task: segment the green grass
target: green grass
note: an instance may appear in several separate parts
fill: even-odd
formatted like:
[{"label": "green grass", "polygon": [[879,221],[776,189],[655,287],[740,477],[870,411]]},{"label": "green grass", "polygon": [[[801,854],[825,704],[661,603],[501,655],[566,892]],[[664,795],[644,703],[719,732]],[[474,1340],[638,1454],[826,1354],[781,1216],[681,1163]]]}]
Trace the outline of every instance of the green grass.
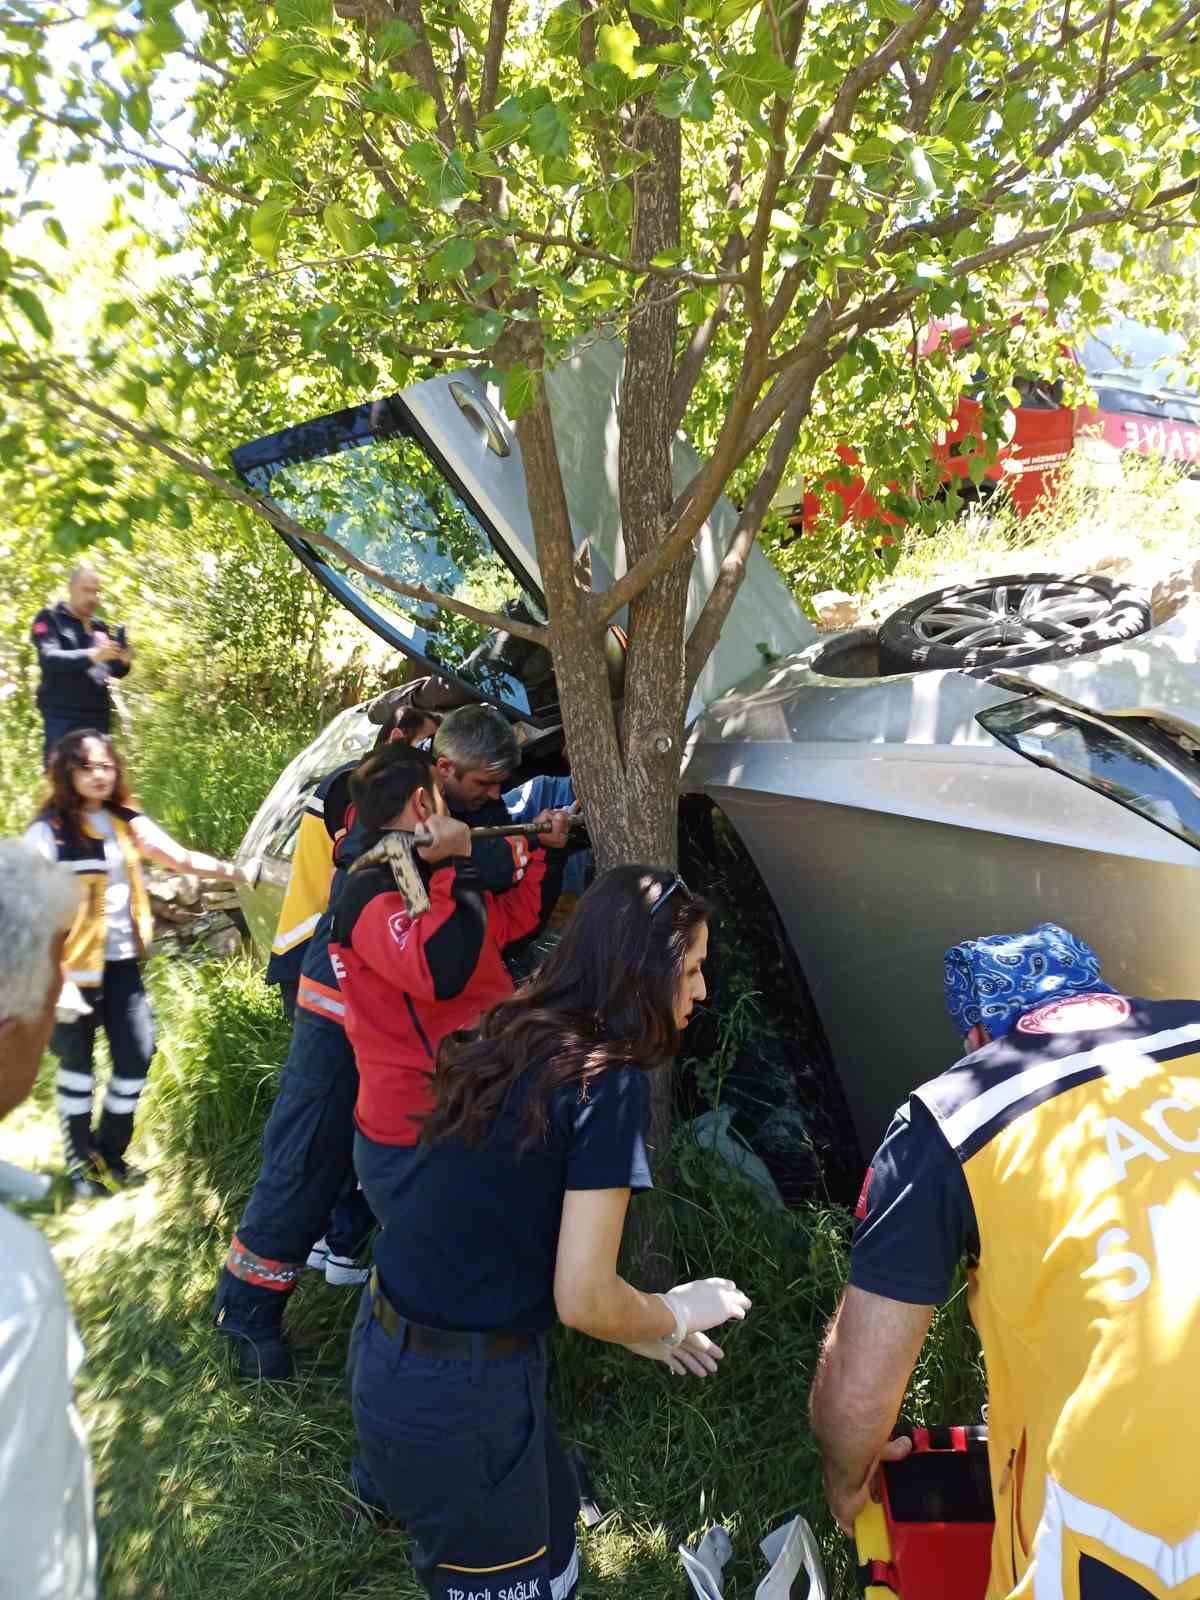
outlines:
[{"label": "green grass", "polygon": [[[354,1297],[309,1275],[289,1312],[289,1329],[301,1352],[302,1383],[294,1389],[240,1387],[231,1378],[225,1342],[208,1326],[208,1307],[228,1235],[257,1169],[258,1139],[287,1040],[274,997],[245,959],[202,966],[158,961],[151,972],[162,1042],[139,1126],[137,1153],[156,1168],[152,1185],[102,1202],[44,1213],[88,1350],[81,1395],[96,1463],[106,1600],[198,1600],[232,1592],[264,1600],[418,1600],[402,1535],[355,1522],[345,1480],[354,1434],[340,1374]],[[848,1549],[824,1514],[805,1407],[819,1341],[845,1273],[849,1219],[838,1207],[768,1214],[712,1157],[706,1185],[652,1201],[665,1207],[681,1275],[734,1275],[755,1302],[747,1324],[729,1331],[721,1374],[702,1383],[671,1378],[664,1370],[574,1334],[555,1334],[553,1389],[563,1435],[584,1448],[608,1519],[582,1540],[585,1594],[623,1600],[679,1600],[684,1582],[674,1549],[719,1519],[729,1526],[737,1553],[727,1577],[728,1600],[747,1600],[764,1572],[756,1541],[798,1510],[819,1530],[837,1595],[853,1594]],[[910,1413],[924,1420],[975,1419],[980,1389],[977,1355],[960,1294],[941,1315],[914,1380]],[[0,1127],[0,1156],[57,1165],[49,1080],[44,1074],[34,1099]]]}]

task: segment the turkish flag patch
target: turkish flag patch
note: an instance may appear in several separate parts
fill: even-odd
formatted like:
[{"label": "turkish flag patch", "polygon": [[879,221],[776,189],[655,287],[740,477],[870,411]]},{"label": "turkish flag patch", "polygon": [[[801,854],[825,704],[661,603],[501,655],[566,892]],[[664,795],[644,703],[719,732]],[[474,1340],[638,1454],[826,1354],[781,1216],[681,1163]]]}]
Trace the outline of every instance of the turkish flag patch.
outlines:
[{"label": "turkish flag patch", "polygon": [[855,1220],[863,1220],[867,1214],[869,1190],[873,1174],[873,1167],[869,1167],[866,1172],[854,1212]]},{"label": "turkish flag patch", "polygon": [[49,632],[49,624],[44,621],[36,621],[33,625],[32,631],[35,636],[40,636]]}]

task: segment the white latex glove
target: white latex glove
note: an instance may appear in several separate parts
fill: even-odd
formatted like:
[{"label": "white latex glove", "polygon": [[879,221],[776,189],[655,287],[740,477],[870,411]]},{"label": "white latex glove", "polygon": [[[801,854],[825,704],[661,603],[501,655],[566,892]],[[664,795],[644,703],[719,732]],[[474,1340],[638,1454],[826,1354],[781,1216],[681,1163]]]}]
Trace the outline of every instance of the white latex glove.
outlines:
[{"label": "white latex glove", "polygon": [[690,1334],[702,1332],[731,1320],[742,1320],[751,1305],[750,1299],[740,1291],[732,1280],[721,1278],[708,1278],[676,1286],[668,1292],[667,1299],[682,1312]]},{"label": "white latex glove", "polygon": [[74,982],[66,981],[63,985],[56,1007],[55,1015],[58,1022],[67,1023],[75,1022],[84,1016],[91,1014],[93,1009],[84,998],[80,989]]},{"label": "white latex glove", "polygon": [[659,1340],[650,1340],[625,1346],[633,1353],[664,1364],[677,1376],[689,1373],[701,1379],[716,1372],[718,1363],[724,1356],[723,1349],[703,1333],[690,1333],[680,1345],[671,1350]]}]

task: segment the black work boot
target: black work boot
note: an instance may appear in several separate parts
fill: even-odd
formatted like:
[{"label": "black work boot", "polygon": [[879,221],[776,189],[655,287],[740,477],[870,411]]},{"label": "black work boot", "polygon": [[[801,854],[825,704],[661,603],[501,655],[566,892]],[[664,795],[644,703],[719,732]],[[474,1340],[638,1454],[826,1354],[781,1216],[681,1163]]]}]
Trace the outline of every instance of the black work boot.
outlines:
[{"label": "black work boot", "polygon": [[288,1296],[286,1291],[264,1289],[241,1281],[223,1268],[213,1308],[213,1320],[216,1327],[233,1341],[238,1378],[250,1380],[290,1381],[294,1376],[293,1358],[283,1336],[282,1324]]}]

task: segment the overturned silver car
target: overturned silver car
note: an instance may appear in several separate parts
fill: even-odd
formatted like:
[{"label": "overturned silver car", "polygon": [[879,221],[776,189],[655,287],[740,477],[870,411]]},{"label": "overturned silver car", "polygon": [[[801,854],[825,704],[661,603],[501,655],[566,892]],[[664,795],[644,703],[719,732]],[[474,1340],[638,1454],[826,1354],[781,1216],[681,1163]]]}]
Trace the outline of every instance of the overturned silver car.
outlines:
[{"label": "overturned silver car", "polygon": [[[759,552],[694,696],[681,776],[686,806],[714,809],[755,867],[745,893],[769,897],[771,914],[815,1010],[860,1144],[869,1149],[907,1089],[946,1066],[958,1049],[941,1003],[941,953],[961,938],[1055,919],[1096,946],[1112,984],[1149,997],[1200,994],[1200,963],[1194,933],[1200,878],[1200,621],[1188,611],[1154,629],[1144,600],[1100,577],[1033,573],[988,579],[922,598],[875,629],[819,636]],[[544,615],[518,443],[494,393],[473,373],[459,373],[271,435],[233,452],[242,480],[392,576],[523,618]],[[313,575],[436,685],[441,705],[486,699],[526,726],[524,774],[566,770],[553,670],[547,651],[381,590],[298,539],[288,543]],[[615,488],[620,347],[599,344],[547,379],[577,542],[587,542],[595,585],[603,588],[624,566]],[[325,773],[371,743],[375,730],[363,706],[342,714],[279,776],[241,846],[266,863],[258,888],[243,895],[254,936],[269,944],[305,796]],[[694,616],[710,588],[736,511],[723,501],[697,539],[689,602]],[[621,694],[624,638],[618,616],[608,638],[613,694]],[[676,477],[689,477],[697,458],[680,438]]]}]

